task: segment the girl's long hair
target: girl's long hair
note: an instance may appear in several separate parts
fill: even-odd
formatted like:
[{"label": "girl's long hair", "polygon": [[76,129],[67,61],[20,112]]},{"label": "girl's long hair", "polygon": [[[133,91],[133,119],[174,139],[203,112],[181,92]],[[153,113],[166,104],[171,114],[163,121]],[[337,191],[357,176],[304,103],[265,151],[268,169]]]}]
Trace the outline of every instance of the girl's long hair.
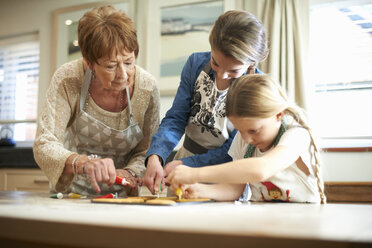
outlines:
[{"label": "girl's long hair", "polygon": [[290,102],[286,94],[278,83],[274,82],[269,76],[256,74],[254,75],[245,75],[236,80],[231,86],[228,92],[226,104],[226,112],[227,116],[258,118],[268,118],[284,110],[285,115],[290,117],[309,132],[311,140],[311,150],[314,159],[316,171],[317,184],[321,199],[321,203],[326,203],[326,197],[324,191],[324,183],[321,176],[319,152],[311,129],[308,124],[303,110],[294,103]]}]

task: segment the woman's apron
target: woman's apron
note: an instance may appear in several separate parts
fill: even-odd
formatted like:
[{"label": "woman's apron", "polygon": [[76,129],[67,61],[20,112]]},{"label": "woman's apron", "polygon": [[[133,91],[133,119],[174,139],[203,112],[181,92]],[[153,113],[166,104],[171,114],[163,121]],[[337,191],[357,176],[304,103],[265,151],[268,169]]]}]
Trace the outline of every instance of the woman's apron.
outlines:
[{"label": "woman's apron", "polygon": [[[143,138],[143,134],[141,129],[133,119],[131,104],[128,85],[126,89],[128,101],[129,113],[129,120],[128,127],[123,130],[119,130],[112,128],[97,120],[84,111],[88,103],[87,98],[92,76],[91,70],[87,68],[81,90],[80,101],[80,112],[69,129],[66,138],[65,147],[70,150],[85,155],[95,154],[103,158],[112,158],[114,162],[116,169],[121,169],[125,167],[131,155],[132,150]],[[90,182],[89,176],[85,175],[75,175],[74,180],[67,191],[86,195],[93,194],[97,194]],[[114,185],[110,187],[105,184],[99,183],[101,190],[101,194],[117,192],[121,197],[126,195],[125,187],[118,185]]]},{"label": "woman's apron", "polygon": [[174,159],[179,159],[197,154],[205,153],[211,149],[215,149],[223,145],[229,138],[230,133],[235,129],[226,116],[226,107],[225,105],[228,88],[224,90],[218,90],[216,82],[209,75],[211,68],[210,61],[200,73],[195,83],[193,97],[191,101],[190,115],[185,132],[185,137],[183,145],[177,153]]}]

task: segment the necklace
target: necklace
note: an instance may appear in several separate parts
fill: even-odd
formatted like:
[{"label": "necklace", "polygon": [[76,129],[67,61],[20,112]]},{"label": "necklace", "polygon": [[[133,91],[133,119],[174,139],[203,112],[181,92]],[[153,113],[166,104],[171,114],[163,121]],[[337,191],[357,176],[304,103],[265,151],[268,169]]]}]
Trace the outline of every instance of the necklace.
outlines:
[{"label": "necklace", "polygon": [[[286,120],[282,120],[282,122],[279,131],[278,135],[276,137],[273,145],[276,146],[278,144],[281,137],[287,129],[287,125],[285,121]],[[251,145],[253,144],[250,144],[244,156],[244,158],[248,158],[252,157],[253,153],[255,149],[255,146]]]},{"label": "necklace", "polygon": [[122,111],[123,107],[123,91],[124,90],[120,91],[120,113]]},{"label": "necklace", "polygon": [[119,124],[118,129],[120,129],[122,116],[123,102],[123,90],[121,90],[120,93],[120,103],[119,118]]}]

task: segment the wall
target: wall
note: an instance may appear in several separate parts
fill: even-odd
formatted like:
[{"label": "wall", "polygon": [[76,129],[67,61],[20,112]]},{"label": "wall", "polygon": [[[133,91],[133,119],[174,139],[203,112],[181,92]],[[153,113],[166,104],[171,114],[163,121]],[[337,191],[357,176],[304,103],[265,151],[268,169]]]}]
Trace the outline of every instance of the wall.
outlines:
[{"label": "wall", "polygon": [[[40,79],[39,106],[43,101],[50,78],[52,72],[50,67],[52,55],[52,20],[53,11],[57,9],[84,3],[96,2],[92,0],[0,0],[0,38],[30,32],[39,32],[40,42]],[[325,180],[330,181],[372,181],[372,152],[364,153],[333,153],[322,153],[322,160],[324,160]],[[171,105],[174,97],[162,97],[161,102],[161,117],[163,117]],[[139,27],[139,34],[149,28],[142,24],[149,23],[146,19],[146,13],[137,14],[138,18],[136,21]],[[140,6],[144,0],[137,0],[137,10],[145,10]],[[140,45],[145,44],[145,36],[139,35]],[[142,64],[143,55],[139,59],[138,64]],[[141,49],[141,52],[146,52],[146,49]]]},{"label": "wall", "polygon": [[94,2],[94,0],[81,0],[77,1],[71,0],[31,0],[33,1],[25,0],[0,0],[0,36],[1,38],[29,32],[38,32],[40,41],[40,70],[39,85],[40,89],[39,94],[39,107],[44,98],[46,89],[49,83],[51,73],[52,73],[50,69],[52,52],[52,46],[51,42],[52,38],[53,11],[57,9],[78,4],[85,3]]}]

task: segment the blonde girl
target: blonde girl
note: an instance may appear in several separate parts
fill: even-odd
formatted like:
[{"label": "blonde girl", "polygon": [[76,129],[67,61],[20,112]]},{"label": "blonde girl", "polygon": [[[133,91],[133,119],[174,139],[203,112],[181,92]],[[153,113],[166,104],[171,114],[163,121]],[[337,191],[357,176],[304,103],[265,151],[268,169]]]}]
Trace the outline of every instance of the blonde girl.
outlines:
[{"label": "blonde girl", "polygon": [[[243,193],[248,193],[251,201],[266,201],[326,203],[326,197],[324,193],[324,185],[320,173],[320,166],[317,147],[310,129],[300,108],[289,101],[281,86],[265,75],[246,75],[238,79],[231,87],[227,95],[226,112],[229,119],[238,131],[229,150],[229,154],[234,161],[211,167],[191,168],[184,166],[179,166],[167,177],[173,188],[183,185],[184,195],[191,198],[200,197],[207,197],[219,200],[237,200]],[[193,184],[199,182],[219,184]],[[250,188],[246,187],[247,182]]]}]

